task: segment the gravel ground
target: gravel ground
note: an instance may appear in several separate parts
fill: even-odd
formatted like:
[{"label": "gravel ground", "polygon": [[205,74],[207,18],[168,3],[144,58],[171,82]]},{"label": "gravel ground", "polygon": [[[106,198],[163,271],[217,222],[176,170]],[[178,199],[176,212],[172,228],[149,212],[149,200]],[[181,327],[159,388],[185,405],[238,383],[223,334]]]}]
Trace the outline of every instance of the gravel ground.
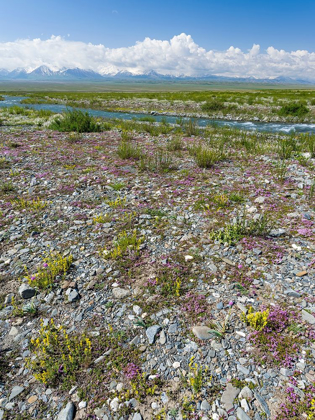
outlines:
[{"label": "gravel ground", "polygon": [[[79,135],[55,132],[31,127],[3,128],[0,134],[1,155],[0,160],[0,419],[207,419],[267,419],[312,418],[315,413],[315,396],[314,195],[314,160],[304,147],[294,149],[285,160],[278,146],[281,140],[277,135],[251,135],[213,128],[208,137],[182,136],[175,147],[172,135],[129,134],[129,143],[137,145],[143,156],[139,159],[122,159],[117,152],[121,146],[122,133],[117,130]],[[225,158],[208,168],[198,166],[193,148],[200,143],[225,151]]]}]

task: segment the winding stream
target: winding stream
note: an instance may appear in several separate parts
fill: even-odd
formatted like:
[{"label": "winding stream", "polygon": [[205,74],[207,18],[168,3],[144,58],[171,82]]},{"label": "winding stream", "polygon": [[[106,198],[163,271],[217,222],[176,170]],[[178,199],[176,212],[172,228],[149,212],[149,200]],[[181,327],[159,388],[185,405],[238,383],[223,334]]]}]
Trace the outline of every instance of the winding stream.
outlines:
[{"label": "winding stream", "polygon": [[[275,133],[315,133],[315,124],[303,124],[281,123],[245,121],[226,120],[203,118],[194,119],[200,127],[204,127],[210,124],[215,124],[219,127],[228,127],[250,131],[268,132]],[[173,124],[177,123],[179,117],[175,116],[161,115],[153,115],[141,113],[113,112],[89,109],[77,108],[87,112],[92,116],[110,119],[114,118],[128,120],[136,118],[148,117],[153,118],[158,122],[165,120],[169,123]],[[72,108],[68,106],[56,104],[21,104],[21,100],[25,99],[25,97],[9,96],[4,96],[5,100],[0,102],[0,107],[5,107],[18,106],[30,108],[38,110],[49,110],[55,113],[61,113]],[[191,118],[183,118],[184,121],[188,121]]]}]

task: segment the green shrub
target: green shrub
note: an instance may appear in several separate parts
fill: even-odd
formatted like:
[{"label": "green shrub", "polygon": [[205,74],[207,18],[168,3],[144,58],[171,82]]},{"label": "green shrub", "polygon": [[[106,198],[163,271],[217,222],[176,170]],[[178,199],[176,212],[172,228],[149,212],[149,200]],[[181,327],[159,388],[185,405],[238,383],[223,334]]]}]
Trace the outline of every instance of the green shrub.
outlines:
[{"label": "green shrub", "polygon": [[201,168],[211,168],[215,164],[227,158],[224,152],[217,149],[213,149],[199,144],[200,145],[193,146],[189,151],[194,157],[194,159],[197,165]]},{"label": "green shrub", "polygon": [[283,106],[282,107],[278,112],[279,116],[293,116],[302,117],[306,115],[310,110],[302,103],[294,102],[292,102],[288,104]]},{"label": "green shrub", "polygon": [[138,146],[126,141],[121,141],[121,142],[118,147],[117,153],[120,158],[123,159],[133,159],[138,160],[142,157],[142,153],[139,147]]},{"label": "green shrub", "polygon": [[216,99],[214,99],[212,100],[207,102],[201,106],[202,111],[208,112],[208,113],[221,111],[225,109],[225,106],[223,102]]},{"label": "green shrub", "polygon": [[50,126],[51,129],[56,130],[62,132],[76,132],[80,133],[89,132],[99,132],[101,129],[100,125],[95,122],[95,119],[86,112],[85,113],[79,110],[74,110],[69,111],[65,112],[62,118],[56,118]]}]

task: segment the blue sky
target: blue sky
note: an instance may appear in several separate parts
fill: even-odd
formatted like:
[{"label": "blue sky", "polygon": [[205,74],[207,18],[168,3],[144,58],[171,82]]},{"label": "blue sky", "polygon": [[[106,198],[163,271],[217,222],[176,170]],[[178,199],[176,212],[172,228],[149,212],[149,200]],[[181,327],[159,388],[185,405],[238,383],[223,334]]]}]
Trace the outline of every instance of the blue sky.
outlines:
[{"label": "blue sky", "polygon": [[11,71],[19,67],[29,72],[42,65],[57,71],[66,68],[82,68],[108,75],[123,71],[139,74],[153,70],[162,74],[194,76],[219,75],[223,76],[264,78],[287,77],[315,81],[315,0],[298,1],[254,0],[198,0],[192,1],[182,0],[0,0],[0,71]]},{"label": "blue sky", "polygon": [[113,48],[130,46],[146,37],[168,40],[174,36],[183,32],[191,35],[197,44],[207,49],[224,50],[232,45],[245,50],[252,47],[253,43],[260,44],[262,49],[272,46],[279,49],[291,50],[302,49],[315,50],[315,32],[314,28],[315,0],[302,1],[238,0],[197,0],[193,1],[181,0],[161,0],[155,1],[145,0],[0,0],[1,19],[0,34],[0,42],[14,41],[18,38],[48,38],[52,35],[60,35],[65,37],[70,34],[69,39],[97,44],[101,43],[108,47]]}]

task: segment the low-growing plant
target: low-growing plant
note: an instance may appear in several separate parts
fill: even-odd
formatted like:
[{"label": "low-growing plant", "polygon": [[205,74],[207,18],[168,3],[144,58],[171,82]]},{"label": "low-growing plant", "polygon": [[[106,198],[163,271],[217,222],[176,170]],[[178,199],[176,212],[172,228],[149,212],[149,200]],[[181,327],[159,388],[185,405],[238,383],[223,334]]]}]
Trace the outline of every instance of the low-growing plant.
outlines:
[{"label": "low-growing plant", "polygon": [[8,194],[8,193],[16,191],[15,190],[15,188],[12,182],[10,181],[8,182],[4,182],[0,184],[0,193],[4,194]]},{"label": "low-growing plant", "polygon": [[113,200],[107,200],[106,203],[108,205],[112,208],[117,208],[124,207],[127,201],[126,197],[123,198],[119,197],[117,199]]},{"label": "low-growing plant", "polygon": [[75,383],[78,373],[89,365],[91,361],[92,344],[90,338],[85,334],[68,334],[64,326],[56,326],[52,318],[46,325],[42,320],[40,329],[37,338],[31,339],[30,350],[32,355],[27,362],[28,367],[34,374],[35,379],[41,382],[47,386],[55,386],[60,382],[63,388],[68,389]]},{"label": "low-growing plant", "polygon": [[171,140],[167,145],[167,150],[170,151],[179,151],[183,149],[184,147],[182,139],[179,137],[175,137],[171,139]]},{"label": "low-growing plant", "polygon": [[213,167],[216,163],[218,163],[223,160],[227,157],[225,153],[219,150],[207,147],[200,144],[199,145],[195,145],[189,149],[190,154],[192,154],[197,165],[201,168],[205,168],[205,169]]},{"label": "low-growing plant", "polygon": [[[59,253],[50,252],[43,260],[43,262],[35,274],[31,275],[27,274],[27,279],[30,285],[36,287],[40,289],[45,289],[52,286],[59,276],[61,281],[66,275],[72,263],[73,259],[72,255],[64,257]],[[25,267],[26,273],[28,269]]]},{"label": "low-growing plant", "polygon": [[141,159],[142,155],[143,155],[141,149],[136,145],[130,142],[124,141],[124,140],[119,144],[117,152],[118,156],[122,159],[133,159],[137,160]]},{"label": "low-growing plant", "polygon": [[110,251],[105,248],[102,251],[102,255],[106,258],[117,259],[125,255],[127,251],[132,252],[137,254],[144,239],[142,237],[138,238],[136,229],[131,233],[127,233],[125,230],[118,235],[117,240],[114,241],[112,249]]},{"label": "low-growing plant", "polygon": [[36,199],[28,200],[27,200],[23,198],[18,198],[14,200],[11,202],[12,206],[16,207],[20,209],[27,209],[37,211],[42,210],[47,207],[48,203],[48,202],[41,200],[38,196]]},{"label": "low-growing plant", "polygon": [[248,220],[245,211],[243,214],[239,215],[236,219],[235,223],[230,223],[220,230],[212,231],[209,238],[223,243],[227,243],[232,246],[245,236],[258,236],[263,237],[267,236],[271,229],[272,225],[270,218],[265,214],[261,215],[258,219],[254,219]]},{"label": "low-growing plant", "polygon": [[102,224],[107,223],[111,221],[111,217],[107,214],[101,214],[94,217],[93,218],[93,224]]}]

